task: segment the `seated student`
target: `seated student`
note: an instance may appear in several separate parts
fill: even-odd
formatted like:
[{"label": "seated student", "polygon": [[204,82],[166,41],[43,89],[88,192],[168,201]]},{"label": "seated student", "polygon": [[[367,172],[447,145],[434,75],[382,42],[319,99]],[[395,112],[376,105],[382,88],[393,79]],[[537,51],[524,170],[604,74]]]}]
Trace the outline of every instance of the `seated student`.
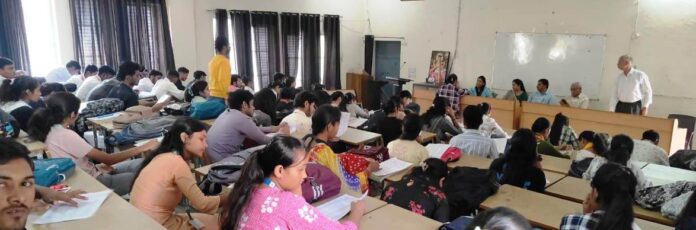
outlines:
[{"label": "seated student", "polygon": [[683,230],[696,229],[696,196],[694,192],[689,198],[688,202],[683,208],[678,219],[674,222],[676,223],[675,230]]},{"label": "seated student", "polygon": [[295,77],[287,76],[283,84],[283,89],[287,89],[292,91],[293,98],[290,99],[294,99],[294,96],[298,93],[298,89],[296,87],[296,81]]},{"label": "seated student", "polygon": [[477,79],[476,85],[468,90],[469,95],[483,97],[493,97],[492,93],[490,89],[491,88],[486,87],[486,78],[483,76],[479,76]]},{"label": "seated student", "polygon": [[468,224],[465,230],[487,229],[494,230],[531,230],[532,228],[530,224],[525,217],[520,214],[512,209],[503,206],[491,209],[481,212],[472,219]]},{"label": "seated student", "polygon": [[343,93],[339,91],[335,91],[330,95],[331,97],[331,105],[338,108],[342,111],[347,111],[347,109],[345,107],[341,108],[341,107],[343,104],[344,99],[344,95]]},{"label": "seated student", "polygon": [[254,95],[254,107],[258,110],[271,118],[271,123],[275,124],[277,119],[276,118],[276,113],[277,105],[282,84],[285,78],[285,75],[281,73],[276,73],[273,78],[273,82],[269,83],[268,87],[261,90]]},{"label": "seated student", "polygon": [[174,71],[170,71],[166,78],[161,79],[155,83],[153,87],[151,92],[159,99],[167,95],[172,96],[178,100],[184,100],[184,90],[180,90],[176,84],[178,82],[180,82],[179,73]]},{"label": "seated student", "polygon": [[509,136],[500,125],[496,122],[494,118],[491,117],[491,112],[492,110],[490,104],[484,102],[478,105],[480,109],[483,114],[483,122],[479,128],[479,129],[486,137],[497,138],[509,138]]},{"label": "seated student", "polygon": [[188,163],[194,159],[203,159],[206,146],[206,126],[199,121],[189,117],[182,117],[177,119],[163,138],[162,143],[153,154],[148,155],[143,161],[132,187],[130,194],[130,203],[168,229],[197,229],[189,224],[190,218],[185,214],[175,214],[175,209],[182,199],[182,195],[187,199],[193,209],[203,213],[193,213],[189,215],[204,224],[205,229],[219,229],[219,224],[215,213],[227,197],[226,193],[216,196],[205,196],[196,184],[196,180],[191,173]]},{"label": "seated student", "polygon": [[525,88],[523,81],[519,79],[514,79],[512,82],[512,89],[507,92],[504,96],[503,99],[508,100],[527,101],[528,99],[528,95]]},{"label": "seated student", "polygon": [[278,117],[280,119],[281,119],[293,112],[293,98],[295,97],[294,93],[295,93],[294,89],[288,88],[283,88],[281,91],[280,96],[280,100],[276,108]]},{"label": "seated student", "polygon": [[237,74],[232,74],[231,77],[231,83],[228,89],[228,92],[233,92],[237,90],[238,89],[244,89],[245,87],[241,76]]},{"label": "seated student", "polygon": [[554,97],[552,93],[548,92],[549,83],[550,82],[546,79],[543,79],[543,78],[538,81],[537,86],[537,92],[533,92],[529,97],[528,101],[532,103],[549,104],[556,104],[555,100],[554,102]]},{"label": "seated student", "polygon": [[642,140],[634,140],[634,149],[631,156],[631,161],[638,161],[645,162],[662,165],[669,166],[669,162],[668,155],[662,148],[658,146],[660,139],[660,134],[653,130],[646,130],[642,135]]},{"label": "seated student", "polygon": [[315,104],[316,98],[311,92],[307,91],[301,91],[295,98],[293,103],[295,110],[290,114],[282,119],[281,123],[285,123],[290,127],[295,127],[295,131],[289,134],[295,137],[299,137],[301,138],[311,133],[312,122],[311,118],[316,108]]},{"label": "seated student", "polygon": [[[88,97],[91,91],[97,87],[103,80],[107,80],[113,78],[116,74],[115,70],[108,66],[103,66],[98,69],[98,74],[94,76],[87,77],[80,86],[74,94],[82,101],[88,101]],[[104,98],[108,92],[108,91],[104,93]]]},{"label": "seated student", "polygon": [[462,132],[460,128],[453,123],[456,121],[455,115],[455,111],[449,106],[448,100],[443,97],[436,97],[433,102],[432,108],[430,108],[421,116],[423,120],[425,126],[424,130],[438,134],[437,135],[437,140],[439,141],[447,139],[447,135],[455,136]]},{"label": "seated student", "polygon": [[570,107],[576,108],[587,109],[589,108],[589,98],[585,95],[582,92],[582,87],[580,83],[579,82],[575,82],[573,83],[572,83],[570,88],[571,94],[560,101],[560,105]]},{"label": "seated student", "polygon": [[128,61],[124,61],[120,66],[116,78],[119,82],[118,86],[113,86],[108,92],[105,98],[116,98],[122,100],[124,103],[124,109],[139,105],[148,106],[152,106],[152,112],[157,112],[162,109],[165,105],[169,103],[169,99],[156,104],[139,99],[138,95],[134,92],[133,88],[140,79],[140,69],[143,69],[139,64]]},{"label": "seated student", "polygon": [[399,138],[390,142],[388,142],[387,147],[389,151],[390,157],[395,157],[403,161],[411,163],[415,165],[419,164],[429,157],[429,153],[422,144],[420,144],[417,140],[421,131],[422,122],[419,116],[415,114],[407,114],[403,121],[403,132]]},{"label": "seated student", "polygon": [[435,158],[428,158],[418,167],[414,168],[410,174],[403,177],[400,181],[392,183],[385,188],[380,198],[388,203],[411,211],[412,212],[432,219],[441,222],[449,222],[449,205],[446,197],[442,190],[443,183],[448,171],[446,163],[439,159]]},{"label": "seated student", "polygon": [[549,133],[549,142],[554,146],[559,146],[561,149],[576,150],[580,147],[579,146],[576,133],[569,124],[569,120],[566,116],[561,113],[557,113],[555,117]]},{"label": "seated student", "polygon": [[589,158],[593,158],[596,156],[603,156],[607,149],[608,141],[607,134],[603,133],[595,133],[592,131],[583,131],[579,136],[578,140],[579,146],[582,146],[576,153],[574,161],[580,161]]},{"label": "seated student", "polygon": [[208,87],[208,83],[205,81],[196,81],[190,88],[187,92],[185,96],[185,101],[194,104],[205,102],[206,102],[208,97],[210,96],[210,92]]},{"label": "seated student", "polygon": [[94,65],[87,65],[85,69],[83,74],[81,75],[77,74],[70,77],[64,84],[75,84],[76,87],[79,88],[85,79],[89,77],[97,75],[98,71],[98,68]]},{"label": "seated student", "polygon": [[569,156],[563,154],[551,144],[548,140],[550,122],[545,117],[541,117],[534,121],[532,126],[532,130],[535,134],[537,142],[537,152],[540,154],[564,158],[569,158]]},{"label": "seated student", "polygon": [[188,83],[186,87],[187,89],[191,87],[193,83],[197,82],[198,81],[206,81],[207,74],[205,72],[198,70],[193,73],[194,80]]},{"label": "seated student", "polygon": [[373,160],[356,155],[347,153],[335,153],[327,143],[335,138],[338,131],[341,114],[338,108],[328,105],[321,105],[315,112],[312,117],[312,133],[303,139],[309,150],[308,152],[313,161],[328,168],[335,174],[347,185],[350,190],[357,191],[366,191],[368,188],[368,174],[379,169],[379,163]]},{"label": "seated student", "polygon": [[14,63],[11,59],[3,57],[0,57],[0,82],[4,81],[5,80],[11,80],[15,78],[16,77],[16,73],[14,65]]},{"label": "seated student", "polygon": [[345,97],[346,103],[346,108],[348,112],[349,112],[351,117],[364,118],[369,118],[369,114],[368,114],[367,110],[364,109],[357,105],[357,101],[355,95],[352,93],[346,93],[344,97]]},{"label": "seated student", "polygon": [[255,93],[255,89],[253,87],[252,89],[253,83],[253,79],[247,76],[241,75],[241,79],[244,87],[243,88],[243,89],[248,91],[252,93],[253,94]]},{"label": "seated student", "polygon": [[324,86],[318,83],[313,85],[312,92],[315,96],[317,100],[316,102],[316,106],[318,107],[325,104],[330,104],[331,102],[331,96],[325,91],[324,90]]},{"label": "seated student", "polygon": [[172,81],[176,86],[178,90],[183,91],[186,89],[182,82],[184,82],[188,79],[189,71],[187,68],[183,67],[179,67],[177,70],[177,81]]},{"label": "seated student", "polygon": [[150,71],[147,78],[143,78],[139,81],[137,86],[133,87],[138,89],[138,91],[143,92],[152,92],[155,84],[157,82],[163,78],[163,74],[159,71],[155,70],[151,70],[153,71]]},{"label": "seated student", "polygon": [[643,189],[651,186],[651,183],[647,180],[642,171],[640,166],[629,161],[634,146],[631,138],[625,135],[621,134],[615,136],[612,138],[609,150],[602,156],[595,157],[588,168],[583,175],[584,180],[591,180],[598,175],[600,167],[610,162],[628,167],[633,173],[637,181],[635,191],[639,191]]},{"label": "seated student", "polygon": [[398,114],[400,111],[400,103],[393,98],[383,104],[383,111],[385,112],[386,116],[378,126],[378,133],[382,135],[384,143],[388,143],[398,138],[402,133],[402,119],[398,118]]},{"label": "seated student", "polygon": [[365,211],[365,201],[357,201],[352,203],[350,212],[342,222],[334,221],[327,218],[313,206],[307,203],[302,196],[301,184],[307,176],[305,170],[311,157],[304,149],[302,143],[295,138],[284,136],[279,136],[261,150],[254,152],[245,163],[240,176],[224,205],[220,219],[221,229],[282,229],[304,229],[347,229],[356,230]]},{"label": "seated student", "polygon": [[[72,130],[67,128],[75,123],[80,105],[79,99],[70,93],[60,91],[49,96],[46,101],[47,107],[36,111],[30,119],[28,132],[31,137],[45,143],[52,157],[62,157],[72,159],[77,166],[120,195],[127,194],[142,159],[128,160],[159,145],[156,141],[151,141],[141,146],[117,153],[109,154],[93,147]],[[101,163],[96,166],[93,162]]]},{"label": "seated student", "polygon": [[476,156],[491,159],[497,159],[501,154],[497,148],[496,143],[490,138],[484,135],[479,129],[483,121],[483,116],[481,111],[478,106],[467,106],[463,112],[464,125],[466,128],[462,133],[452,138],[449,142],[451,146],[456,147],[461,150],[462,154]]},{"label": "seated student", "polygon": [[634,215],[633,206],[637,183],[636,178],[626,166],[613,163],[606,163],[597,172],[596,176],[592,179],[591,184],[592,190],[583,203],[583,214],[574,214],[563,216],[559,229],[566,230],[607,229],[640,229],[634,222]]},{"label": "seated student", "polygon": [[0,174],[0,203],[0,229],[7,230],[15,230],[26,229],[28,216],[35,206],[35,199],[41,199],[44,203],[52,204],[57,201],[65,202],[72,206],[77,206],[77,202],[73,199],[87,199],[81,195],[84,191],[77,189],[73,189],[68,192],[63,192],[55,191],[49,188],[36,185],[33,173],[34,167],[33,162],[29,156],[30,152],[25,146],[9,138],[0,138]]},{"label": "seated student", "polygon": [[534,134],[528,129],[520,129],[514,133],[510,141],[510,150],[504,154],[504,156],[493,161],[490,166],[490,170],[496,172],[497,178],[500,184],[508,184],[525,189],[538,192],[544,192],[546,184],[546,180],[544,172],[541,168],[540,164],[541,159],[535,150],[535,141]]},{"label": "seated student", "polygon": [[404,110],[405,113],[413,113],[417,115],[421,114],[420,113],[420,105],[417,105],[419,104],[413,102],[412,94],[408,91],[406,90],[402,90],[399,95],[400,101]]},{"label": "seated student", "polygon": [[289,132],[286,125],[266,127],[257,127],[251,119],[254,109],[254,97],[250,92],[239,90],[228,94],[228,104],[229,108],[216,119],[209,131],[210,136],[207,140],[208,147],[207,151],[208,157],[212,162],[217,162],[229,156],[242,150],[242,143],[246,138],[250,139],[259,144],[266,144],[272,139],[263,133],[274,132],[278,132],[285,135]]},{"label": "seated student", "polygon": [[42,97],[46,97],[55,92],[69,92],[63,84],[59,83],[45,83],[41,85],[40,89],[41,95]]},{"label": "seated student", "polygon": [[0,109],[13,116],[19,124],[21,129],[26,131],[28,127],[28,122],[35,109],[28,104],[32,102],[38,102],[41,96],[40,89],[38,81],[31,77],[25,76],[21,77],[18,77],[13,80],[4,80],[0,86]]}]

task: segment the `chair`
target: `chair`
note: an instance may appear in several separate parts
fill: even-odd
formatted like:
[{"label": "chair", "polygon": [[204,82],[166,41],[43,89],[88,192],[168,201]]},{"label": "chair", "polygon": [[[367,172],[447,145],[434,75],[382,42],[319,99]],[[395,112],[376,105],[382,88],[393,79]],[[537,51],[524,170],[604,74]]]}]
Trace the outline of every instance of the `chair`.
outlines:
[{"label": "chair", "polygon": [[691,115],[674,114],[670,114],[669,113],[668,118],[673,119],[677,119],[678,121],[678,127],[681,128],[686,128],[687,132],[685,144],[685,149],[689,149],[688,150],[692,149],[691,146],[693,141],[694,131],[696,124],[696,117],[690,116]]}]

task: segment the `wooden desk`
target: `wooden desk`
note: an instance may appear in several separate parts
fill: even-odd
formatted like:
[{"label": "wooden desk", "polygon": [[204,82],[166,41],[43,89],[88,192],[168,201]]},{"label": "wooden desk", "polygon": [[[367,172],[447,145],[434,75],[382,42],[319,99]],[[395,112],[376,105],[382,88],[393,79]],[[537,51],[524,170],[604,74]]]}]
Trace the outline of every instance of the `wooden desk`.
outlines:
[{"label": "wooden desk", "polygon": [[542,155],[542,162],[541,162],[543,170],[553,172],[564,174],[567,174],[570,168],[571,162],[571,160],[569,159],[562,158],[545,155]]},{"label": "wooden desk", "polygon": [[567,176],[565,175],[567,174],[562,174],[554,172],[548,171],[544,171],[544,173],[546,178],[546,182],[547,182],[545,187],[548,187],[558,182]]},{"label": "wooden desk", "polygon": [[418,142],[422,144],[428,143],[429,142],[433,142],[436,138],[436,134],[431,132],[423,131],[421,131],[418,138]]},{"label": "wooden desk", "polygon": [[[44,213],[30,213],[27,225],[27,229],[49,229],[54,230],[93,229],[107,230],[134,229],[165,229],[164,227],[117,195],[112,192],[92,218],[44,225],[36,225],[30,224]],[[74,189],[81,189],[90,192],[94,192],[103,191],[108,189],[98,181],[80,169],[76,168],[74,174],[66,180],[66,184],[70,185]]]},{"label": "wooden desk", "polygon": [[374,142],[378,142],[382,145],[382,139],[381,134],[375,133],[370,132],[352,128],[348,128],[346,131],[339,139],[344,142],[349,144],[354,145],[366,144]]},{"label": "wooden desk", "polygon": [[198,176],[205,177],[208,173],[211,168],[212,168],[212,164],[208,164],[210,165],[207,165],[194,169],[194,173]]},{"label": "wooden desk", "polygon": [[678,181],[696,181],[696,172],[694,171],[687,170],[660,165],[654,164],[648,164],[641,169],[648,181],[649,181],[655,186],[667,184],[672,183]]},{"label": "wooden desk", "polygon": [[32,157],[37,155],[35,154],[42,155],[46,150],[47,152],[47,148],[46,144],[40,141],[31,139],[26,132],[20,130],[20,133],[18,137],[14,139],[14,140],[23,145],[28,149]]},{"label": "wooden desk", "polygon": [[105,144],[104,151],[111,154],[114,150],[114,146],[110,145],[106,143],[106,138],[110,136],[114,131],[117,131],[114,126],[113,121],[119,116],[117,115],[111,118],[105,119],[100,119],[99,117],[87,118],[87,123],[91,123],[94,136],[94,147],[99,149],[98,132],[99,130],[103,133],[105,140]]},{"label": "wooden desk", "polygon": [[[515,210],[528,219],[532,225],[548,229],[558,229],[563,216],[575,213],[582,213],[582,204],[571,201],[526,190],[516,187],[508,185],[502,185],[498,191],[498,193],[490,197],[481,204],[482,208],[487,209],[504,206]],[[672,229],[671,227],[639,219],[635,219],[636,224],[643,229]]]},{"label": "wooden desk", "polygon": [[[582,179],[569,176],[552,185],[546,189],[546,193],[553,196],[579,203],[582,203],[591,190],[590,182]],[[658,223],[667,225],[674,226],[675,222],[661,215],[660,212],[647,210],[637,205],[634,205],[634,215],[639,218]]]},{"label": "wooden desk", "polygon": [[458,161],[448,163],[448,168],[461,167],[470,167],[484,169],[488,169],[490,166],[493,159],[489,159],[481,157],[468,155],[461,155],[461,156]]},{"label": "wooden desk", "polygon": [[358,228],[362,230],[380,230],[384,229],[415,230],[437,230],[442,224],[442,223],[414,213],[400,207],[389,204],[363,216]]}]

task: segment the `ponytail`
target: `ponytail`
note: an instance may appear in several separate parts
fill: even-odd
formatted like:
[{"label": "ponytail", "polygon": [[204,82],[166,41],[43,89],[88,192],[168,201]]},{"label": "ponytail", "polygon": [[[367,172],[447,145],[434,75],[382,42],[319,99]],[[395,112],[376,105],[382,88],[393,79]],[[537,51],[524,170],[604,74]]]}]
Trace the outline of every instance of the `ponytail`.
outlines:
[{"label": "ponytail", "polygon": [[45,141],[47,136],[50,131],[52,126],[56,124],[61,124],[65,119],[70,117],[73,113],[77,114],[80,106],[80,100],[73,94],[65,92],[57,92],[46,98],[46,107],[35,111],[29,120],[28,125],[28,133],[34,140]]},{"label": "ponytail", "polygon": [[597,172],[591,183],[592,187],[597,190],[597,198],[600,208],[604,213],[598,223],[594,230],[611,230],[615,229],[624,230],[631,230],[634,217],[633,206],[635,190],[637,181],[633,173],[625,166],[610,162],[600,167]]},{"label": "ponytail", "polygon": [[17,101],[22,99],[23,94],[27,91],[32,91],[32,92],[40,86],[37,80],[31,77],[27,76],[21,76],[23,77],[18,77],[13,80],[5,79],[0,86],[0,102],[4,102]]},{"label": "ponytail", "polygon": [[277,136],[264,148],[253,153],[245,163],[242,168],[239,180],[235,183],[234,187],[227,200],[227,204],[224,204],[220,219],[220,223],[221,229],[238,229],[238,222],[250,200],[253,193],[258,185],[262,183],[264,179],[270,176],[273,172],[276,166],[280,165],[284,167],[289,167],[309,156],[306,153],[301,160],[295,154],[298,149],[302,149],[302,144],[295,138],[288,136]]}]

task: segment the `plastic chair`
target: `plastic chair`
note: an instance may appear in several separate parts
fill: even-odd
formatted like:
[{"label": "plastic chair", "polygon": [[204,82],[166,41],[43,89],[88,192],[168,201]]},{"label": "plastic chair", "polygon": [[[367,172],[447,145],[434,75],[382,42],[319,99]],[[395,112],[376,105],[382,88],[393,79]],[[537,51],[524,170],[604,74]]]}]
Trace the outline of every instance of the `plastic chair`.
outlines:
[{"label": "plastic chair", "polygon": [[693,141],[694,131],[696,124],[696,117],[690,116],[691,115],[674,114],[670,114],[669,113],[668,118],[673,119],[677,119],[678,121],[678,127],[681,128],[685,128],[687,129],[687,133],[685,143],[685,149],[689,149],[688,150],[692,149],[691,146]]}]

